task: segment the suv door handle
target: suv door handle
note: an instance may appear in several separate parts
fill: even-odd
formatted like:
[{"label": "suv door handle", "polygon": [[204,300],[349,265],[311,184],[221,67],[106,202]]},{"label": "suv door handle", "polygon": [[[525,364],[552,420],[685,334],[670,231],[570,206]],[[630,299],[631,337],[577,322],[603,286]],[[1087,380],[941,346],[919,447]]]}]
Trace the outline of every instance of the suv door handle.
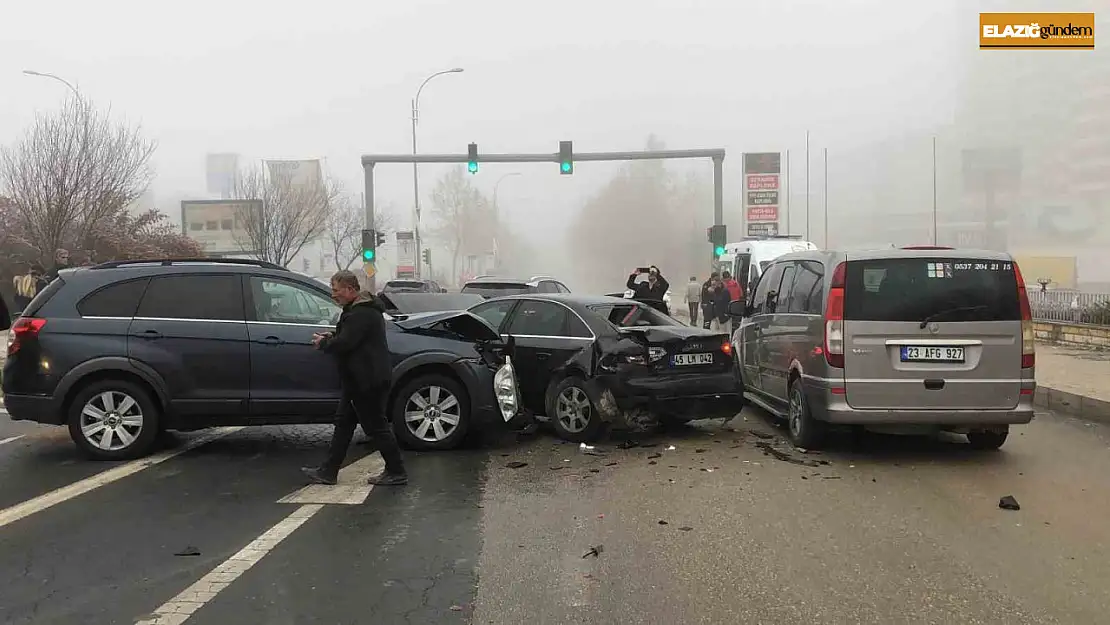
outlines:
[{"label": "suv door handle", "polygon": [[138,338],[149,339],[158,339],[163,337],[162,333],[156,330],[149,329],[137,334]]},{"label": "suv door handle", "polygon": [[276,336],[271,335],[264,338],[256,342],[264,344],[271,345],[279,345],[284,344],[285,341],[280,338]]}]

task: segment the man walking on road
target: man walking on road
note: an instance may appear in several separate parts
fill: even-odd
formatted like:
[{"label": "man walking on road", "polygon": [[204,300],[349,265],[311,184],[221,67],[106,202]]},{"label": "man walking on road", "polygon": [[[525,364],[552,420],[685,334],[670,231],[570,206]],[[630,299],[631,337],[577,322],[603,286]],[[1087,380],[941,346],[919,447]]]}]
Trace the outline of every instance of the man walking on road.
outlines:
[{"label": "man walking on road", "polygon": [[686,301],[689,313],[691,326],[696,326],[698,321],[698,312],[700,307],[702,286],[697,280],[696,276],[691,276],[690,281],[686,288]]},{"label": "man walking on road", "polygon": [[397,441],[387,415],[387,405],[391,383],[391,360],[387,344],[382,303],[371,295],[361,292],[357,275],[344,269],[331,278],[332,298],[344,308],[334,332],[314,335],[314,343],[317,348],[335,357],[339,368],[343,393],[335,428],[326,459],[320,467],[301,469],[313,482],[334,485],[352,439],[356,423],[360,424],[366,434],[372,438],[385,463],[385,470],[381,475],[368,477],[367,484],[384,486],[405,485],[408,480]]}]

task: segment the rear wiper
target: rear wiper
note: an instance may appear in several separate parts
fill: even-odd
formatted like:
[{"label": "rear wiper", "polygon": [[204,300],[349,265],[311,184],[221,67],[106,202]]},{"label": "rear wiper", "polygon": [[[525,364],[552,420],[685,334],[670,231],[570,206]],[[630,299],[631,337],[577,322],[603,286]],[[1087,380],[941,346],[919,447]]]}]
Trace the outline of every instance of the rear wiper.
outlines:
[{"label": "rear wiper", "polygon": [[920,322],[919,328],[924,329],[930,321],[934,321],[938,318],[948,314],[959,312],[968,312],[986,309],[989,307],[985,305],[976,305],[978,306],[959,307],[947,309],[929,315]]}]

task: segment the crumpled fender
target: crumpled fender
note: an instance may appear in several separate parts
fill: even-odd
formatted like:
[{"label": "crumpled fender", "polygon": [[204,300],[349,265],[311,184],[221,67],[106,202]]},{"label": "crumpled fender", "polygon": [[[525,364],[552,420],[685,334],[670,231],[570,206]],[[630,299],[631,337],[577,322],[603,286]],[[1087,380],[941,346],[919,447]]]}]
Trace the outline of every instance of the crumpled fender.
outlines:
[{"label": "crumpled fender", "polygon": [[622,417],[615,398],[606,381],[606,375],[599,365],[602,355],[617,350],[620,340],[607,337],[601,337],[576,352],[564,361],[552,369],[551,384],[556,384],[565,377],[574,376],[583,378],[585,388],[604,422],[613,422]]}]

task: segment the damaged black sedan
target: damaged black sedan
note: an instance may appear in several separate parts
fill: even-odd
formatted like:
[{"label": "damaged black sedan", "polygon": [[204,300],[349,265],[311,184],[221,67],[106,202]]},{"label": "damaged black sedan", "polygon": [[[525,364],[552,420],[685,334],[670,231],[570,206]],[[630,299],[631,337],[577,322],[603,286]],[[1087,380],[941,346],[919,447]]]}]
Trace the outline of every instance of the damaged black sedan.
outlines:
[{"label": "damaged black sedan", "polygon": [[664,420],[678,421],[733,416],[745,403],[733,372],[733,352],[727,334],[687,326],[641,302],[612,297],[571,294],[538,294],[496,298],[468,309],[498,329],[505,342],[510,340],[523,406],[536,414],[546,414],[559,437],[576,442],[592,440],[608,422],[619,421],[627,410],[648,409]]}]

